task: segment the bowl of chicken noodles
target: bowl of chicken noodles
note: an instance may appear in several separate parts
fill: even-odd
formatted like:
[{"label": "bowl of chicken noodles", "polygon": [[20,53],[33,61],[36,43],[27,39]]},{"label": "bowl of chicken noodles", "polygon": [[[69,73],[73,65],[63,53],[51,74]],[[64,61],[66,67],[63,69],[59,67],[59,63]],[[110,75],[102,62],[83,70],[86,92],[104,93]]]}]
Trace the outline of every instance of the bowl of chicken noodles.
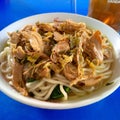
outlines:
[{"label": "bowl of chicken noodles", "polygon": [[28,17],[20,20],[14,23],[3,29],[0,33],[0,89],[7,95],[13,99],[28,105],[41,108],[54,109],[66,109],[80,107],[88,105],[96,102],[106,97],[115,91],[119,87],[120,83],[120,76],[119,72],[120,62],[120,37],[118,33],[108,26],[101,22],[89,17],[74,14],[66,13],[49,13],[47,14],[41,14]]}]

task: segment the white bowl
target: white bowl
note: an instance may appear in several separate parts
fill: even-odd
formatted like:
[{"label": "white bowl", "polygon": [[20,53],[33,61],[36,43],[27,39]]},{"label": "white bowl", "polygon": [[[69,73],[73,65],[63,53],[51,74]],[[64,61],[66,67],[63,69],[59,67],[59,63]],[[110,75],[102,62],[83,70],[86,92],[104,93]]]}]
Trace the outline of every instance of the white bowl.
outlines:
[{"label": "white bowl", "polygon": [[115,64],[113,72],[113,75],[111,79],[112,81],[113,79],[114,83],[108,86],[106,86],[96,91],[89,95],[87,95],[78,99],[70,101],[60,103],[56,103],[41,101],[34,99],[26,97],[25,97],[20,94],[9,85],[0,74],[0,87],[1,91],[13,99],[25,104],[36,107],[50,109],[66,109],[80,107],[88,105],[99,101],[106,97],[112,93],[119,87],[120,83],[120,70],[119,72],[120,64],[120,37],[118,33],[108,26],[101,22],[91,18],[84,16],[74,14],[64,13],[49,13],[47,14],[42,14],[29,17],[22,19],[10,25],[1,31],[0,32],[0,51],[2,50],[7,38],[8,38],[7,33],[8,32],[16,31],[16,30],[20,29],[26,25],[29,24],[33,24],[38,21],[45,22],[52,22],[54,18],[58,18],[61,20],[72,19],[73,21],[80,22],[85,22],[88,26],[94,28],[92,29],[97,29],[101,31],[102,33],[106,35],[113,45],[115,52]]}]

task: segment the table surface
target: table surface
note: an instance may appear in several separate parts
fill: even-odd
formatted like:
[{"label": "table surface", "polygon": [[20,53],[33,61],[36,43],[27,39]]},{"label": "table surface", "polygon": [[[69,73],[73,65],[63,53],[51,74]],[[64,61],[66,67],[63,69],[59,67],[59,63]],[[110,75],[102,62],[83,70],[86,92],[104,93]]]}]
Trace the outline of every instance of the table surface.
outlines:
[{"label": "table surface", "polygon": [[[50,120],[77,120],[75,119],[82,120],[120,120],[120,88],[118,88],[115,92],[106,98],[96,103],[85,107],[73,109],[65,110],[49,110],[31,107],[27,105],[25,105],[14,100],[5,95],[4,93],[0,92],[0,120]],[[0,30],[1,30],[5,27],[13,22],[14,22],[25,17],[33,15],[42,13],[55,12],[63,12],[76,13],[84,15],[87,15],[88,10],[89,0],[76,0],[76,7],[74,7],[75,3],[73,0],[0,0]]]}]

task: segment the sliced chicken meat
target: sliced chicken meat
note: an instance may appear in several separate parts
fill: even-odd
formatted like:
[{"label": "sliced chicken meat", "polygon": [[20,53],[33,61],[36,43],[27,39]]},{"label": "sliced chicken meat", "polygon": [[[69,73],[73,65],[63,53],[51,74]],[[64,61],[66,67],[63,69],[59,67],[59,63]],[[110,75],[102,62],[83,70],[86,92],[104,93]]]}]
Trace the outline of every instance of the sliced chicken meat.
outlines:
[{"label": "sliced chicken meat", "polygon": [[100,80],[101,76],[96,76],[98,77],[90,77],[80,82],[84,84],[84,86],[88,87],[93,86],[99,83],[100,83],[101,79]]},{"label": "sliced chicken meat", "polygon": [[11,43],[16,44],[20,42],[21,38],[21,33],[19,32],[11,32],[13,33],[9,33]]},{"label": "sliced chicken meat", "polygon": [[75,31],[79,31],[81,29],[86,28],[86,25],[82,23],[77,23],[70,20],[67,20],[63,22],[55,22],[55,23],[54,27],[59,31],[64,31],[66,33],[74,33]]},{"label": "sliced chicken meat", "polygon": [[50,24],[44,23],[38,23],[37,25],[40,31],[49,32],[53,32],[54,30],[54,29]]},{"label": "sliced chicken meat", "polygon": [[103,60],[102,46],[102,42],[101,33],[98,31],[96,31],[89,40],[86,41],[83,46],[84,51],[89,57],[90,55],[90,58],[99,60],[99,62],[100,64]]},{"label": "sliced chicken meat", "polygon": [[44,46],[41,35],[39,33],[35,32],[30,32],[31,36],[29,39],[31,47],[32,47],[34,51],[39,52],[41,52],[42,53],[44,49]]},{"label": "sliced chicken meat", "polygon": [[64,67],[63,72],[64,76],[69,80],[72,81],[78,77],[78,74],[77,67],[76,67],[71,63],[69,63]]},{"label": "sliced chicken meat", "polygon": [[67,36],[62,35],[64,34],[60,34],[60,33],[55,31],[54,34],[54,40],[58,42],[62,40],[68,39],[67,38]]},{"label": "sliced chicken meat", "polygon": [[13,78],[12,82],[14,87],[23,95],[26,96],[28,95],[28,93],[25,86],[25,80],[24,82],[22,74],[23,70],[23,65],[22,65],[15,61],[15,63],[13,65]]},{"label": "sliced chicken meat", "polygon": [[50,58],[53,63],[57,63],[59,60],[61,56],[60,54],[53,51],[51,55],[50,54]]},{"label": "sliced chicken meat", "polygon": [[54,51],[56,53],[60,53],[64,52],[64,53],[68,51],[69,49],[70,51],[70,47],[69,44],[67,40],[61,40],[63,41],[59,41],[53,48],[52,51]]},{"label": "sliced chicken meat", "polygon": [[19,59],[23,59],[25,56],[25,51],[21,48],[23,47],[19,46],[15,49],[16,48],[13,48],[13,52],[12,52],[15,57]]}]

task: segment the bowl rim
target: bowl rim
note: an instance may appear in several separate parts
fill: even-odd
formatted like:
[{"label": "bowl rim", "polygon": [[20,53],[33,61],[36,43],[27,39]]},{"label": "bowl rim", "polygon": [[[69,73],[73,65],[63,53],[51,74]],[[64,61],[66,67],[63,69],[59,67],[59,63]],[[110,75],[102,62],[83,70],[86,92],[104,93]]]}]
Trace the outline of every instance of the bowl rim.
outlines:
[{"label": "bowl rim", "polygon": [[[68,102],[60,103],[55,103],[43,101],[38,100],[34,99],[34,100],[31,98],[25,97],[17,93],[19,95],[12,94],[12,93],[8,91],[7,87],[3,86],[2,87],[0,83],[0,90],[4,93],[11,98],[24,104],[25,104],[35,107],[39,108],[52,109],[68,109],[81,107],[89,105],[97,102],[105,98],[111,94],[120,86],[120,82],[117,82],[119,83],[114,86],[116,87],[114,87],[108,91],[105,91],[101,96],[101,97],[98,96],[91,100],[90,98],[90,100],[80,101],[73,103],[72,104]],[[14,22],[6,27],[0,31],[0,34],[4,33],[7,29],[11,28],[12,26],[17,24],[17,23],[25,21],[29,19],[33,19],[40,16],[45,16],[49,15],[50,16],[55,15],[53,16],[65,15],[81,17],[82,18],[91,20],[98,23],[99,24],[103,25],[108,28],[120,39],[120,37],[118,33],[110,27],[109,26],[105,24],[100,21],[90,17],[82,15],[71,13],[55,12],[53,13],[46,13],[34,15],[26,17],[15,22]],[[120,77],[116,79],[117,81],[120,80]],[[1,84],[1,79],[0,82]],[[33,101],[30,100],[32,99]],[[31,103],[32,101],[32,105]]]}]

